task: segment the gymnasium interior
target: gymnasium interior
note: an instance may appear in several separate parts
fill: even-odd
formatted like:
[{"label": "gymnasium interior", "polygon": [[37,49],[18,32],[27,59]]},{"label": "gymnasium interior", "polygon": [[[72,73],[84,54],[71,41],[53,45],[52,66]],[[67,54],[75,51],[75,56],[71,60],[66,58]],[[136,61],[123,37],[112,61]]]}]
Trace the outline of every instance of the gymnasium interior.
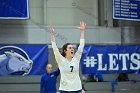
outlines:
[{"label": "gymnasium interior", "polygon": [[[135,71],[121,72],[126,74],[126,78],[121,81],[117,80],[120,74],[122,69],[116,70],[111,72],[109,69],[105,71],[101,71],[102,77],[103,80],[99,80],[94,76],[96,72],[90,77],[91,73],[89,74],[83,74],[82,66],[80,66],[80,76],[85,93],[140,93],[140,42],[140,1],[138,0],[77,0],[21,0],[22,1],[27,1],[21,4],[27,6],[24,10],[27,8],[27,13],[25,13],[27,16],[14,17],[10,15],[10,11],[18,15],[22,15],[20,11],[13,6],[8,4],[9,0],[0,0],[0,43],[0,47],[4,46],[2,45],[8,45],[12,46],[16,45],[21,46],[37,47],[39,45],[43,46],[47,45],[47,52],[42,54],[47,55],[47,63],[52,63],[54,72],[58,67],[54,55],[51,44],[50,33],[50,24],[53,24],[55,32],[55,36],[57,45],[61,53],[62,47],[65,43],[69,42],[73,44],[75,49],[76,49],[79,42],[80,35],[78,27],[80,22],[84,21],[87,25],[85,33],[85,45],[102,46],[121,46],[137,48],[138,51],[134,51],[137,52],[137,61],[135,61],[138,67]],[[37,69],[41,70],[39,63],[42,64],[45,59],[40,59],[34,68],[31,68],[35,70],[32,74],[20,75],[9,75],[11,74],[3,75],[0,74],[0,93],[40,93],[40,80],[43,72],[37,72]],[[120,12],[119,11],[117,7],[118,3],[122,3],[120,13],[126,14],[130,13],[130,16],[122,17],[123,15],[120,17],[116,14]],[[126,12],[128,2],[131,8],[137,7],[138,13],[134,13],[137,11],[133,9],[128,9],[135,11]],[[12,2],[16,2],[12,5],[20,4],[20,0],[13,0]],[[59,87],[60,75],[57,80],[57,91]],[[130,58],[126,59],[126,63],[127,65],[127,60],[131,59],[132,55]],[[137,14],[137,19],[136,16],[132,16],[132,14]],[[133,49],[129,48],[130,51],[133,52]],[[43,70],[45,70],[45,65],[43,65]],[[128,70],[131,70],[130,66],[128,66]],[[8,15],[3,14],[8,12]],[[132,2],[136,4],[133,6]],[[28,56],[32,59],[34,57]],[[0,68],[2,68],[2,65],[0,65]],[[3,51],[1,47],[0,50]]]}]

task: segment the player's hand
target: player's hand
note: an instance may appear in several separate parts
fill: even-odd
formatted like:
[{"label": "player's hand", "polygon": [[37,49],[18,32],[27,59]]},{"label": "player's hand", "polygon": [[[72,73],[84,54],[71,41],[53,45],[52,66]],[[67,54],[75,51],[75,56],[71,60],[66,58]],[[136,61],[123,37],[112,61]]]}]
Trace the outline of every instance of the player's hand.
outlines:
[{"label": "player's hand", "polygon": [[54,31],[53,25],[51,23],[50,28],[51,38],[52,39],[50,40],[55,42]]},{"label": "player's hand", "polygon": [[50,26],[50,30],[51,36],[54,36],[54,29],[52,23]]},{"label": "player's hand", "polygon": [[82,21],[81,23],[80,21],[80,26],[79,27],[80,31],[85,31],[86,27],[86,24]]}]

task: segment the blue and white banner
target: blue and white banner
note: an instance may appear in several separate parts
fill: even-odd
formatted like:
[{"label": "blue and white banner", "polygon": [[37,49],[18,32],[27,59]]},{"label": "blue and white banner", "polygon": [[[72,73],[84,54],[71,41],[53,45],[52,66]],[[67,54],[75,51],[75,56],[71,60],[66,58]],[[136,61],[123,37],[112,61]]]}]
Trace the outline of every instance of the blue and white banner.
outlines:
[{"label": "blue and white banner", "polygon": [[90,45],[86,45],[83,52],[81,59],[82,73],[85,74],[93,74],[97,73],[103,74],[120,73],[139,73],[140,71],[140,46],[138,45],[132,45],[124,46],[114,45],[100,46]]},{"label": "blue and white banner", "polygon": [[29,19],[29,3],[28,5],[29,1],[27,0],[0,0],[0,19]]},{"label": "blue and white banner", "polygon": [[48,45],[39,44],[41,45],[33,44],[19,44],[11,45],[1,44],[0,47],[0,76],[15,75],[23,75],[21,76],[28,75],[40,75],[44,73],[46,69],[45,70],[46,65],[48,62]]},{"label": "blue and white banner", "polygon": [[113,0],[113,19],[118,19],[129,20],[133,20],[140,21],[140,0]]}]

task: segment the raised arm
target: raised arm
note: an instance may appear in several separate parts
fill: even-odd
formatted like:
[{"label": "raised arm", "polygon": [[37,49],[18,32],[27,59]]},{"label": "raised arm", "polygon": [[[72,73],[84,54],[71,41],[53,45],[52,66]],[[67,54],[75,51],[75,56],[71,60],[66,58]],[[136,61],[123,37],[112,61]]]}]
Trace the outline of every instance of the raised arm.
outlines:
[{"label": "raised arm", "polygon": [[61,73],[60,72],[59,67],[55,72],[54,70],[54,75],[57,76]]},{"label": "raised arm", "polygon": [[50,26],[51,40],[52,46],[55,57],[55,58],[57,62],[58,63],[62,62],[61,61],[62,56],[59,51],[55,42],[54,30],[53,25]]},{"label": "raised arm", "polygon": [[86,24],[84,22],[80,22],[80,28],[79,26],[80,34],[80,44],[77,51],[75,55],[76,56],[78,60],[80,60],[84,47],[85,43],[85,39],[83,38],[85,38],[85,34]]}]

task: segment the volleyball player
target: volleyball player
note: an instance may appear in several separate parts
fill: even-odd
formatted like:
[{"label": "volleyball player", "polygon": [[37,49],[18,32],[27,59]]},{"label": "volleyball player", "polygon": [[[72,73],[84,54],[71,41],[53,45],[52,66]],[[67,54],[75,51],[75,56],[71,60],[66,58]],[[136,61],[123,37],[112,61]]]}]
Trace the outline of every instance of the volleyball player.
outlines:
[{"label": "volleyball player", "polygon": [[76,53],[75,52],[73,45],[71,43],[67,43],[63,46],[63,50],[61,55],[60,53],[55,42],[54,30],[52,25],[50,26],[51,38],[52,46],[56,61],[60,70],[61,77],[59,91],[60,89],[60,93],[81,93],[82,91],[82,86],[79,74],[79,67],[80,61],[84,46],[85,42],[84,38],[84,34],[86,26],[87,25],[83,22],[80,22],[80,28],[79,26],[80,34],[80,44]]}]

